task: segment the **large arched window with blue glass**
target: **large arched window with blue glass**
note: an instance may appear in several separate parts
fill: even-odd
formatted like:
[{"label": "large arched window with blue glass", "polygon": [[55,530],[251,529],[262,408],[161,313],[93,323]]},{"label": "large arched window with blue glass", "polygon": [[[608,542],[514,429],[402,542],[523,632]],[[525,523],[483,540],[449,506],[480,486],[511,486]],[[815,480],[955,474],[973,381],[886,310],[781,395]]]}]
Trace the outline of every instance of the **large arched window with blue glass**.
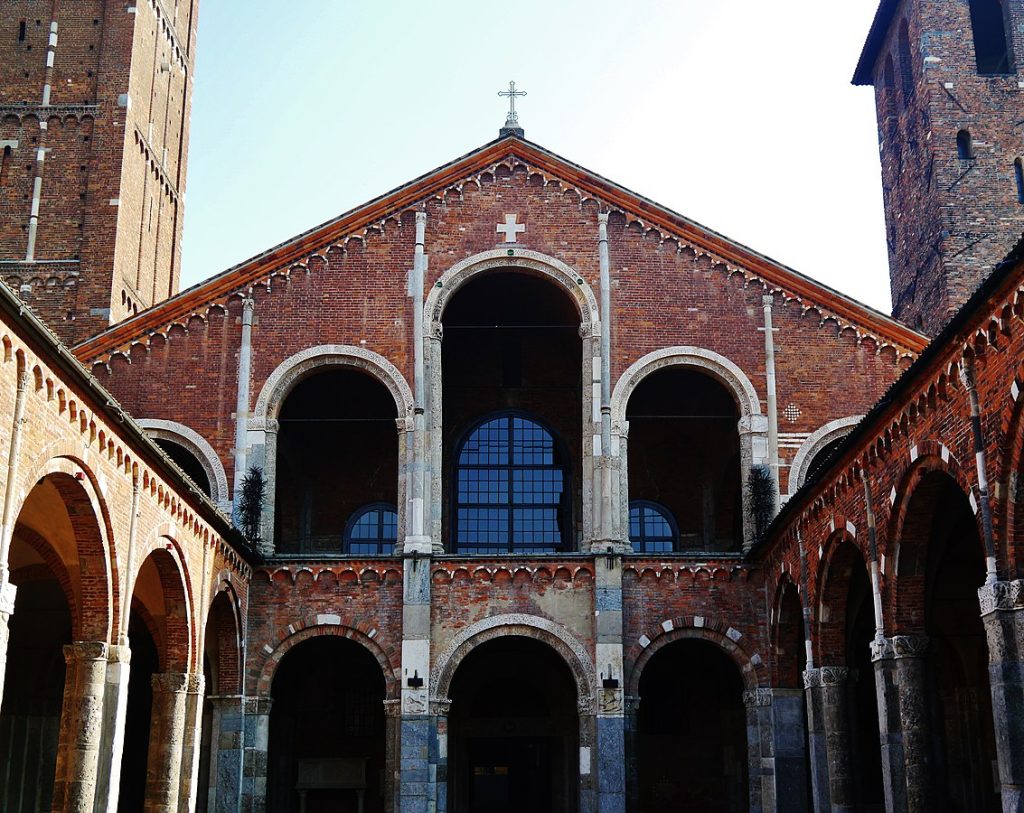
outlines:
[{"label": "large arched window with blue glass", "polygon": [[566,549],[570,492],[568,473],[559,444],[551,432],[537,421],[518,413],[498,413],[487,417],[468,432],[457,450],[455,476],[454,535],[456,551],[467,554],[524,553],[549,553]]},{"label": "large arched window with blue glass", "polygon": [[373,556],[393,554],[397,540],[398,520],[396,507],[388,503],[378,502],[362,507],[351,516],[346,524],[344,535],[344,550],[345,554]]}]

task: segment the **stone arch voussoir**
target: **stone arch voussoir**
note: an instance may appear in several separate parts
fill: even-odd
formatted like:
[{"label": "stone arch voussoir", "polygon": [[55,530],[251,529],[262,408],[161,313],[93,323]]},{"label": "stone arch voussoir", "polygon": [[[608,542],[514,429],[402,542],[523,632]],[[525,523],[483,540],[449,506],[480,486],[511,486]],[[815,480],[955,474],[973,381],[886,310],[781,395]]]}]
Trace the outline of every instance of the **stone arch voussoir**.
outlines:
[{"label": "stone arch voussoir", "polygon": [[164,439],[174,442],[186,449],[197,459],[208,478],[212,492],[211,498],[225,513],[230,513],[230,500],[227,476],[222,462],[214,449],[206,439],[186,425],[174,421],[142,418],[136,421],[153,439]]}]

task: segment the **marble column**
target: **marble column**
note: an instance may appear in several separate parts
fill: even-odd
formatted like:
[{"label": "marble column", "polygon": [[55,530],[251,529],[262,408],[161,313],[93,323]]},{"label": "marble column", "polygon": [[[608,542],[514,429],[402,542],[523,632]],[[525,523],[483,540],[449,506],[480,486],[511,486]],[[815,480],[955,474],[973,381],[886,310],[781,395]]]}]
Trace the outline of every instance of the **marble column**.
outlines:
[{"label": "marble column", "polygon": [[212,708],[209,769],[209,794],[206,807],[210,813],[235,813],[239,810],[242,791],[242,765],[244,746],[243,732],[244,722],[244,699],[241,695],[208,696]]},{"label": "marble column", "polygon": [[904,766],[904,747],[903,730],[900,718],[900,703],[897,668],[891,640],[880,636],[870,644],[875,682],[879,722],[881,761],[886,810],[899,813],[906,810],[906,780]]},{"label": "marble column", "polygon": [[66,666],[64,694],[52,808],[55,811],[74,811],[78,813],[92,813],[96,792],[100,750],[102,738],[103,709],[108,645],[103,642],[76,642],[63,647]]},{"label": "marble column", "polygon": [[1000,788],[1003,811],[1024,811],[1024,580],[988,583],[979,589],[979,602],[986,633],[989,657],[989,675],[997,750]]},{"label": "marble column", "polygon": [[[808,696],[808,714],[811,724],[812,759],[816,809],[846,813],[854,808],[854,791],[851,773],[850,740],[845,699],[849,668],[837,666],[825,666],[804,672],[804,681]],[[823,742],[824,754],[818,750]]]},{"label": "marble column", "polygon": [[265,813],[266,809],[270,715],[272,698],[267,696],[244,697],[243,704],[244,716],[242,738],[244,751],[242,761],[242,788],[240,809],[244,813]]},{"label": "marble column", "polygon": [[120,786],[120,775],[123,750],[131,653],[127,643],[108,646],[105,673],[102,730],[96,796],[96,813],[117,813]]},{"label": "marble column", "polygon": [[186,691],[184,733],[181,768],[181,788],[178,801],[178,813],[190,813],[196,809],[196,800],[202,731],[203,707],[203,698],[205,691],[205,677],[201,674],[189,674]]},{"label": "marble column", "polygon": [[746,711],[746,726],[748,777],[748,810],[752,813],[760,813],[776,810],[776,795],[774,769],[774,741],[772,727],[772,689],[760,687],[743,692],[743,700]]},{"label": "marble column", "polygon": [[149,751],[148,756],[144,813],[178,813],[178,803],[183,783],[181,771],[184,745],[188,690],[193,676],[186,673],[163,673],[152,675],[153,694]]}]

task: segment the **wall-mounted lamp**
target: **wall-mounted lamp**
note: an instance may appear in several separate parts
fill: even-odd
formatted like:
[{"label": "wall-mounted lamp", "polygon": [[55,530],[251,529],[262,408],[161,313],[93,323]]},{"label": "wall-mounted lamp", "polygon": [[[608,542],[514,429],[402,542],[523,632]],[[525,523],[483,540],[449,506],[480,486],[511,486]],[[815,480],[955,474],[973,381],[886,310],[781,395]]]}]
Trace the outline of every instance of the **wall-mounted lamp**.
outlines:
[{"label": "wall-mounted lamp", "polygon": [[609,664],[608,676],[606,678],[603,673],[601,673],[602,681],[602,685],[604,689],[619,689],[619,680],[613,677],[613,674],[611,664]]},{"label": "wall-mounted lamp", "polygon": [[414,670],[414,675],[407,678],[407,684],[409,688],[417,689],[422,687],[424,683],[424,679],[418,676],[418,670]]}]

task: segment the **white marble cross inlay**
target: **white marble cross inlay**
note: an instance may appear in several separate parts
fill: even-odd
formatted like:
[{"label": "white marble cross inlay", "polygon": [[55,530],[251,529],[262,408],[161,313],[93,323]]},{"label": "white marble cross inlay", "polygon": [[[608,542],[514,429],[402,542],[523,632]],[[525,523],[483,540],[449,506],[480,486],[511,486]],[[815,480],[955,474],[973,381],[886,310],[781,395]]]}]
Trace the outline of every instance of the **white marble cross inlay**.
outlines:
[{"label": "white marble cross inlay", "polygon": [[504,243],[517,243],[517,234],[525,232],[526,228],[525,224],[516,224],[517,214],[505,214],[505,223],[496,225],[496,232],[504,232],[505,236]]}]

